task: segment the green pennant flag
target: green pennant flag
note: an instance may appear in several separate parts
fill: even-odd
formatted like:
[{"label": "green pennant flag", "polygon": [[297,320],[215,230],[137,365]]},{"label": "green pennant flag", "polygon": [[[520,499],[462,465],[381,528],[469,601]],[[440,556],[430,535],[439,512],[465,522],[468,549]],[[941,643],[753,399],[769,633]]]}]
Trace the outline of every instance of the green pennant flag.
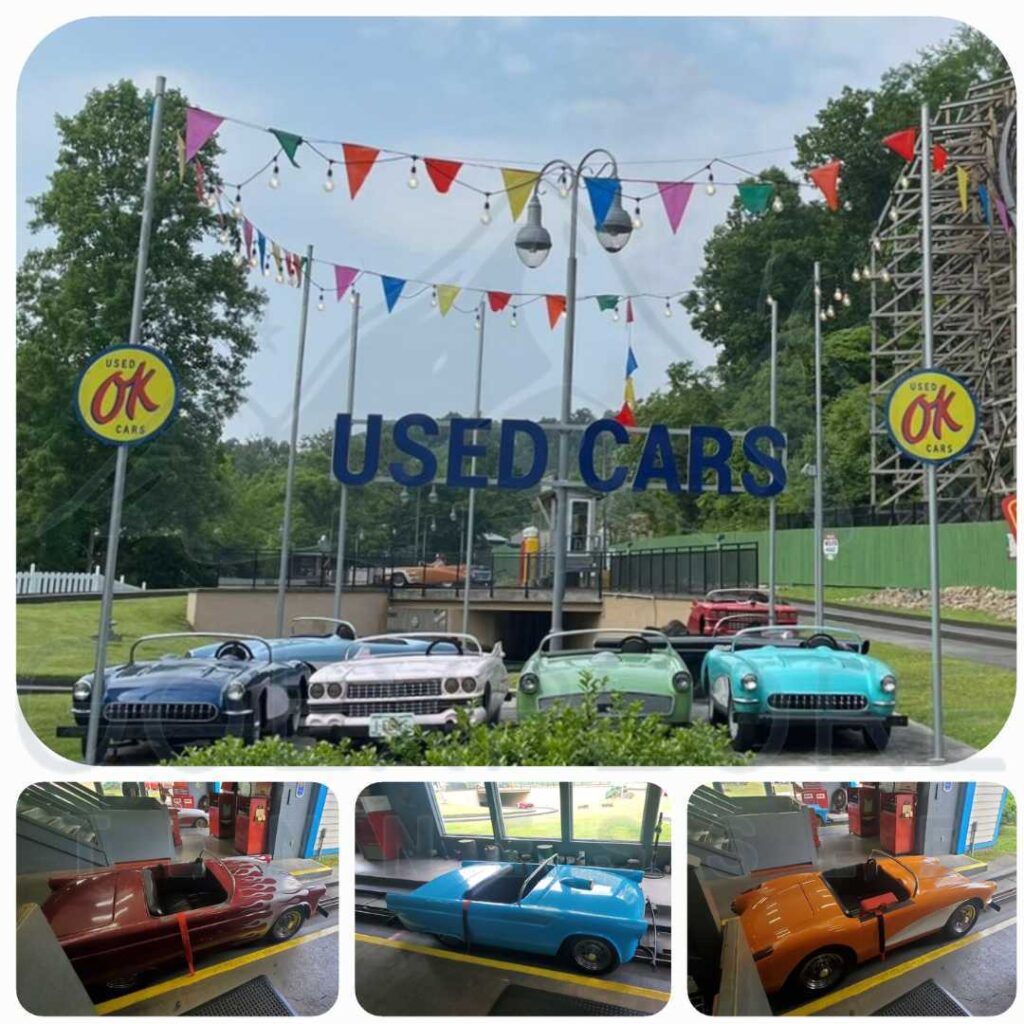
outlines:
[{"label": "green pennant flag", "polygon": [[748,212],[755,215],[765,211],[774,193],[774,185],[770,183],[750,183],[737,185],[740,201]]},{"label": "green pennant flag", "polygon": [[616,309],[619,303],[619,296],[613,295],[598,295],[596,297],[600,312]]},{"label": "green pennant flag", "polygon": [[270,129],[271,133],[275,136],[286,155],[294,167],[300,167],[295,160],[295,154],[299,146],[303,141],[302,137],[295,134],[281,130],[275,129]]}]

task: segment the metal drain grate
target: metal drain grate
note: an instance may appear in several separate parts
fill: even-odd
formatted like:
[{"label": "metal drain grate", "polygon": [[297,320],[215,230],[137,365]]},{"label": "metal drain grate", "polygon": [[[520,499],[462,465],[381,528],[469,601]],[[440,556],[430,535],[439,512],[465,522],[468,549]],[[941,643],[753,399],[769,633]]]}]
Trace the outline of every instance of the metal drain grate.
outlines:
[{"label": "metal drain grate", "polygon": [[616,1005],[588,1000],[546,990],[510,984],[502,992],[487,1014],[493,1016],[639,1016],[650,1015],[645,1012]]},{"label": "metal drain grate", "polygon": [[297,1015],[274,987],[267,976],[260,975],[182,1014],[188,1016],[229,1016],[233,1017],[292,1016]]},{"label": "metal drain grate", "polygon": [[954,998],[936,983],[929,979],[873,1013],[872,1016],[903,1016],[926,1017],[966,1016],[970,1015]]}]

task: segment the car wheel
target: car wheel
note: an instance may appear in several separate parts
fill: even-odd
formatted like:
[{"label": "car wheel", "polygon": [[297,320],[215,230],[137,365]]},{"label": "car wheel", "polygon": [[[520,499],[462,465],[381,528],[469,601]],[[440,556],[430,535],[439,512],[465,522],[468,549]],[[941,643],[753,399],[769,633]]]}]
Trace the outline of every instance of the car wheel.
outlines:
[{"label": "car wheel", "polygon": [[790,978],[793,987],[796,991],[805,995],[819,995],[836,987],[850,970],[850,956],[843,949],[833,948],[820,949],[806,957],[796,968]]},{"label": "car wheel", "polygon": [[269,934],[272,941],[279,942],[289,939],[300,929],[306,918],[305,912],[299,907],[294,907],[286,910],[278,917],[272,926]]},{"label": "car wheel", "polygon": [[203,817],[199,817],[194,822],[193,827],[197,829],[204,828],[208,828],[208,820]]},{"label": "car wheel", "polygon": [[727,713],[727,723],[729,734],[733,749],[738,752],[746,752],[756,745],[758,734],[756,725],[744,722],[739,722],[736,718],[734,703],[730,694]]},{"label": "car wheel", "polygon": [[888,746],[891,735],[891,726],[887,725],[869,725],[864,727],[863,731],[866,744],[871,749],[877,751],[884,751]]},{"label": "car wheel", "polygon": [[713,726],[720,726],[726,723],[726,717],[718,707],[710,692],[710,684],[707,688],[708,706],[709,706],[708,719],[709,723]]},{"label": "car wheel", "polygon": [[391,580],[393,588],[403,588],[407,586],[409,581],[405,575],[401,573],[394,573]]},{"label": "car wheel", "polygon": [[618,957],[613,947],[605,939],[589,936],[580,936],[570,940],[568,946],[568,957],[573,966],[585,973],[595,975],[607,973],[617,965]]},{"label": "car wheel", "polygon": [[944,933],[947,938],[952,939],[960,938],[968,934],[978,921],[980,908],[976,900],[970,900],[961,904],[953,911],[944,928]]}]

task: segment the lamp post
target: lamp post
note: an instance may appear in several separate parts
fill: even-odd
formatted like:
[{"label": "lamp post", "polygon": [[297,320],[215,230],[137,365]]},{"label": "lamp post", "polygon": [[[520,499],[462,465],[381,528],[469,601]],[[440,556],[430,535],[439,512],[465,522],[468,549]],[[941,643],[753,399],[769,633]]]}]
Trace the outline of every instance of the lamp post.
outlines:
[{"label": "lamp post", "polygon": [[[577,268],[577,249],[580,184],[589,161],[600,154],[608,159],[601,169],[610,166],[613,180],[618,178],[617,162],[607,150],[596,148],[586,154],[575,168],[565,160],[550,160],[538,173],[527,208],[527,222],[517,235],[515,243],[517,254],[528,268],[538,268],[545,260],[552,246],[550,233],[543,225],[539,193],[540,185],[549,169],[561,169],[567,195],[571,195],[570,236],[566,270],[566,297],[558,455],[557,461],[554,569],[552,597],[551,632],[562,630],[566,575],[568,520],[568,503],[566,490],[568,483],[569,442],[568,425],[571,417],[572,383],[574,353]],[[632,219],[623,207],[620,188],[615,194],[602,223],[596,226],[597,239],[608,253],[618,253],[628,242],[633,229]]]},{"label": "lamp post", "polygon": [[[347,487],[342,483],[340,496],[335,581],[333,605],[333,618],[338,619],[341,614],[347,522]],[[354,410],[354,395],[356,374],[360,301],[359,292],[353,289],[351,297],[352,305],[352,312],[350,330],[350,346],[347,385],[346,406],[345,411],[351,415]]]},{"label": "lamp post", "polygon": [[823,533],[823,505],[824,445],[822,401],[822,359],[821,274],[820,262],[816,261],[814,267],[814,383],[815,405],[815,458],[813,483],[814,505],[814,591],[815,625],[824,624]]},{"label": "lamp post", "polygon": [[[769,586],[769,623],[774,625],[776,620],[776,570],[777,540],[776,499],[774,495],[769,500],[768,582]],[[772,427],[776,427],[777,409],[777,356],[778,334],[778,300],[770,296],[768,300],[771,312],[770,381],[769,408],[769,422]]]},{"label": "lamp post", "polygon": [[[468,499],[463,566],[462,572],[463,578],[462,630],[465,634],[468,630],[475,521],[475,489],[470,489]],[[484,347],[486,303],[481,299],[474,321],[477,334],[477,351],[474,408],[473,417],[481,418],[482,374]],[[477,459],[474,454],[471,463],[471,475],[476,473]],[[473,444],[477,444],[477,431],[473,432]],[[460,539],[460,553],[458,557],[463,558],[463,547]]]}]

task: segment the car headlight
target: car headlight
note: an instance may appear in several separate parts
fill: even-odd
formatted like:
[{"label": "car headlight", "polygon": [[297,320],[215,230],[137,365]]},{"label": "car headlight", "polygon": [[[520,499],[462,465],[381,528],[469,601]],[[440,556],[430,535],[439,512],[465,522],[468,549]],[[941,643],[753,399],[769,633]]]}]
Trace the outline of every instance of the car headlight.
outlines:
[{"label": "car headlight", "polygon": [[741,682],[744,689],[748,691],[754,691],[757,687],[757,676],[753,673],[748,673],[742,677]]},{"label": "car headlight", "polygon": [[224,692],[226,698],[230,701],[240,701],[245,695],[246,690],[243,683],[234,679],[226,685]]},{"label": "car headlight", "polygon": [[689,689],[692,681],[689,673],[684,671],[680,671],[675,673],[672,679],[672,684],[675,690],[680,693],[685,692]]},{"label": "car headlight", "polygon": [[461,680],[461,685],[464,692],[470,693],[475,691],[477,687],[477,681],[475,677],[466,677]]},{"label": "car headlight", "polygon": [[459,679],[451,677],[444,680],[443,687],[446,694],[453,694],[457,693],[460,687]]},{"label": "car headlight", "polygon": [[329,698],[333,699],[337,699],[341,697],[343,690],[342,685],[337,682],[332,682],[328,684],[326,691]]},{"label": "car headlight", "polygon": [[92,691],[92,682],[88,679],[80,679],[74,683],[72,690],[72,696],[74,701],[84,701],[89,699]]},{"label": "car headlight", "polygon": [[325,689],[322,683],[312,683],[309,688],[309,696],[314,699],[321,699],[324,695]]},{"label": "car headlight", "polygon": [[887,693],[893,693],[896,688],[897,682],[894,676],[890,675],[886,675],[881,679],[880,684],[882,690]]},{"label": "car headlight", "polygon": [[520,677],[518,685],[520,690],[527,694],[535,694],[539,689],[539,679],[535,674],[527,673]]}]

